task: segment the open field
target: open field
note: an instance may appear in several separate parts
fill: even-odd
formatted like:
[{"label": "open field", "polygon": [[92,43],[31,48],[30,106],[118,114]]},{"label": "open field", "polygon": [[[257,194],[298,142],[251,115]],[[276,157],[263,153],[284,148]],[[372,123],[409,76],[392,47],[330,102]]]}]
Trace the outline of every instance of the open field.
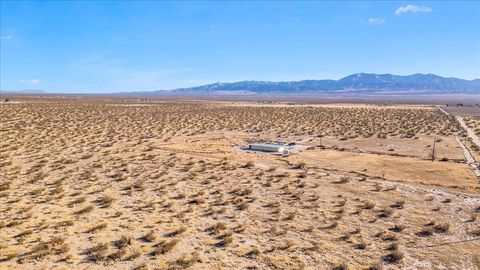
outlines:
[{"label": "open field", "polygon": [[[0,269],[340,269],[480,269],[480,183],[467,165],[454,136],[465,138],[466,133],[453,118],[430,106],[410,105],[302,105],[243,103],[212,101],[173,101],[140,103],[133,100],[70,98],[26,98],[15,104],[0,104]],[[239,146],[252,142],[273,140],[294,141],[308,149],[289,157],[242,151]],[[478,128],[478,118],[465,118],[471,128]],[[431,159],[435,143],[435,161]]]},{"label": "open field", "polygon": [[476,117],[480,116],[480,108],[477,104],[476,106],[464,107],[454,107],[456,106],[443,107],[446,111],[453,115],[467,116]]}]

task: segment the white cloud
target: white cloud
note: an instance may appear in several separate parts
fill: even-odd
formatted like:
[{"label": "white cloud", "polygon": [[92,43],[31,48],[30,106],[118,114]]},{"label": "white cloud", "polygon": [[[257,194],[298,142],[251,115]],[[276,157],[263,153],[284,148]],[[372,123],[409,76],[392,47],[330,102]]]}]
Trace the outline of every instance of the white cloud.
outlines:
[{"label": "white cloud", "polygon": [[0,36],[0,40],[8,40],[13,39],[13,36],[11,35],[3,35],[5,36]]},{"label": "white cloud", "polygon": [[405,6],[397,8],[395,11],[395,15],[399,16],[400,15],[404,13],[427,13],[432,11],[433,10],[429,7],[425,6],[418,6],[410,4]]},{"label": "white cloud", "polygon": [[370,18],[366,20],[362,20],[362,23],[370,25],[381,25],[385,23],[385,20],[380,18]]},{"label": "white cloud", "polygon": [[37,85],[41,82],[40,81],[39,79],[21,79],[19,82],[22,84]]}]

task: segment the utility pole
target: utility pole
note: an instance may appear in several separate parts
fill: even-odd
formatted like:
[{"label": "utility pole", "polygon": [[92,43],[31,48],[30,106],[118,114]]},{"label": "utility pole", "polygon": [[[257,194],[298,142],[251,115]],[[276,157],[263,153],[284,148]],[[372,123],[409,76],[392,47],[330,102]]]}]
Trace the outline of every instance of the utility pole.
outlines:
[{"label": "utility pole", "polygon": [[435,155],[436,141],[436,137],[434,137],[434,139],[432,151],[432,163],[435,159]]}]

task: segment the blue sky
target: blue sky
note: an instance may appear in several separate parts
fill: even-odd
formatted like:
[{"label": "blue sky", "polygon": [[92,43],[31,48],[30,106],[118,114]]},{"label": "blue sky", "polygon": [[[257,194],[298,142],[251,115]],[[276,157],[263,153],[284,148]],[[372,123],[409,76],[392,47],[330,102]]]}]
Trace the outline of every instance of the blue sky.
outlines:
[{"label": "blue sky", "polygon": [[480,78],[480,2],[421,2],[411,1],[359,2],[218,2],[102,1],[36,1],[32,2],[1,0],[0,6],[0,90],[40,89],[58,92],[102,92],[154,90],[193,86],[220,81],[261,80],[283,81],[309,79],[337,79],[353,73],[363,72],[400,74],[427,73],[469,79]]}]

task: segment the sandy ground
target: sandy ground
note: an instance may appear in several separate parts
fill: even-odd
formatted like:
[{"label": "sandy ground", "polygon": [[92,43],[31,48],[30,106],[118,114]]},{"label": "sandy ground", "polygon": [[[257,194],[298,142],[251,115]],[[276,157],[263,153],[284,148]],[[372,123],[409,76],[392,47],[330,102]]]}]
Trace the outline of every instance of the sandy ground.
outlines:
[{"label": "sandy ground", "polygon": [[[461,133],[449,118],[433,108],[378,107],[284,108],[222,107],[221,103],[168,102],[158,106],[110,106],[111,102],[68,100],[5,105],[0,111],[0,150],[0,269],[340,269],[480,269],[480,200],[479,183],[461,159],[461,153],[451,138]],[[279,140],[302,142],[308,150],[286,157],[264,153],[247,153],[238,147],[252,141]],[[428,161],[428,154],[433,138],[439,139],[437,161]],[[368,123],[378,122],[379,116],[385,123],[383,131]],[[283,119],[281,126],[290,130],[286,132],[268,122]],[[341,109],[351,117],[346,122]],[[417,131],[411,137],[405,130]],[[362,134],[376,131],[368,138]],[[346,133],[352,134],[352,138],[343,138]]]}]

